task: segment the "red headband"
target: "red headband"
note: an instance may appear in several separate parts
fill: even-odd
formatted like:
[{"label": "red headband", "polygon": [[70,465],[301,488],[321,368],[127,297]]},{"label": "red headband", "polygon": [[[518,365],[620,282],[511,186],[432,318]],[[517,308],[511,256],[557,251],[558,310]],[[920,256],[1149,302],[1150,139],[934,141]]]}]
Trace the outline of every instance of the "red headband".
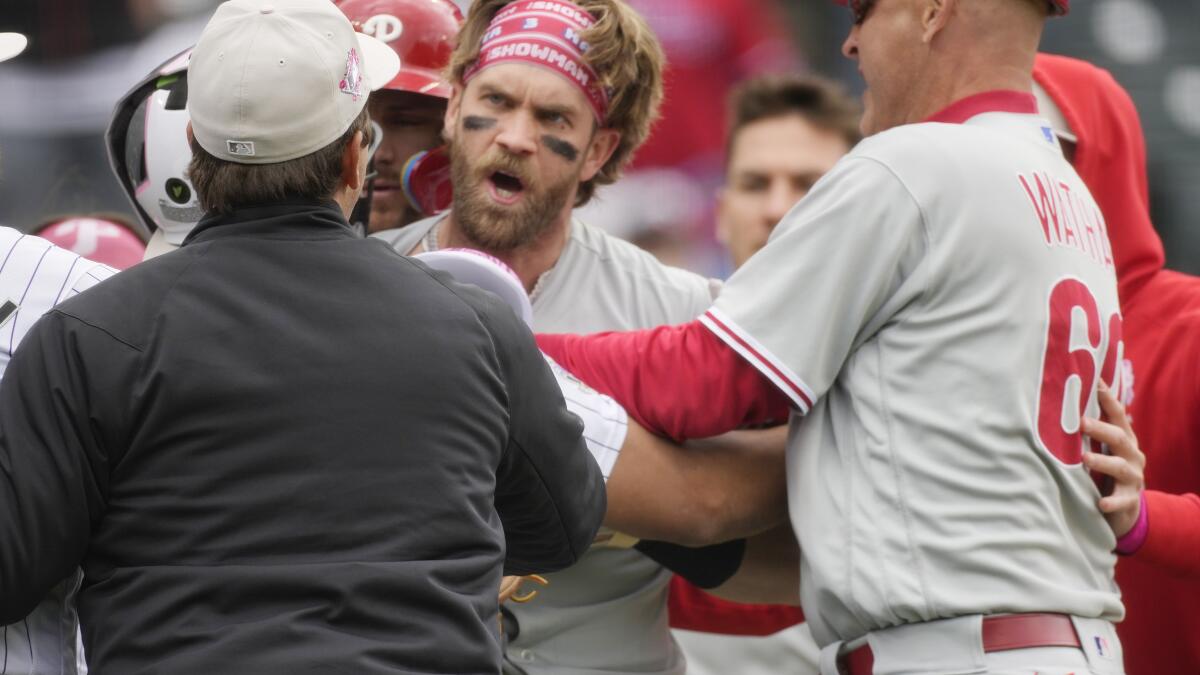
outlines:
[{"label": "red headband", "polygon": [[606,116],[609,98],[596,73],[582,58],[591,46],[581,38],[581,33],[595,23],[595,19],[587,12],[571,2],[543,0],[521,0],[506,7],[494,16],[481,42],[479,57],[464,74],[464,85],[485,68],[504,62],[526,63],[546,67],[561,75],[581,90],[589,103],[597,120],[602,124]]}]

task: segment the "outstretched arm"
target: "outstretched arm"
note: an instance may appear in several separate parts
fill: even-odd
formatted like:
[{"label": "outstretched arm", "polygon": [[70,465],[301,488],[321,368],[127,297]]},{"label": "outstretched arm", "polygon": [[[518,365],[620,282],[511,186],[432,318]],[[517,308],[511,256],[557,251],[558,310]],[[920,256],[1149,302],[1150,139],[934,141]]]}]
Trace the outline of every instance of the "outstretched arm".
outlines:
[{"label": "outstretched arm", "polygon": [[759,431],[737,431],[717,438],[694,441],[682,446],[652,434],[633,421],[607,485],[608,505],[605,526],[639,538],[668,541],[687,546],[703,546],[757,534],[787,521],[787,505],[784,450],[787,430],[782,427]]},{"label": "outstretched arm", "polygon": [[680,326],[667,326],[641,331],[604,333],[587,336],[542,334],[538,336],[539,346],[557,362],[588,384],[620,402],[633,418],[651,432],[677,440],[712,437],[743,427],[786,422],[790,411],[789,400],[775,385],[697,320]]}]

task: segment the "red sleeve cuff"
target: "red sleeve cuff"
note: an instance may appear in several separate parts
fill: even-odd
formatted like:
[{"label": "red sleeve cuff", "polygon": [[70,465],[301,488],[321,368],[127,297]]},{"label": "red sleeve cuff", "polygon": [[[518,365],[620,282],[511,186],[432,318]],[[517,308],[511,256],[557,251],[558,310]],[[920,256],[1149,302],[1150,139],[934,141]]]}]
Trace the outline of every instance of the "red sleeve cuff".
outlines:
[{"label": "red sleeve cuff", "polygon": [[1140,505],[1138,517],[1133,527],[1118,539],[1115,552],[1120,555],[1131,555],[1137,552],[1143,545],[1147,537],[1149,529],[1149,519],[1146,492],[1142,491],[1139,498]]},{"label": "red sleeve cuff", "polygon": [[720,634],[754,636],[766,636],[803,622],[804,616],[801,608],[784,605],[756,604],[744,604],[727,601],[708,594],[679,577],[674,577],[671,582],[669,598],[669,619],[672,628]]}]

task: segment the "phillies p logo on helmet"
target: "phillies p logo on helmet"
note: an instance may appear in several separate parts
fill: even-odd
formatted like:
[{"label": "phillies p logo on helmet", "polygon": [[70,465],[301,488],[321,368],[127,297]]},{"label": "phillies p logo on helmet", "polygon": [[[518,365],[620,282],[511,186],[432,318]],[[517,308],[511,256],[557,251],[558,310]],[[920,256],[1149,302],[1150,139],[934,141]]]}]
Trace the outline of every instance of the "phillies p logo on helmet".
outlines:
[{"label": "phillies p logo on helmet", "polygon": [[388,14],[378,14],[370,17],[362,23],[362,32],[386,43],[393,42],[403,34],[404,27],[403,23],[398,17]]}]

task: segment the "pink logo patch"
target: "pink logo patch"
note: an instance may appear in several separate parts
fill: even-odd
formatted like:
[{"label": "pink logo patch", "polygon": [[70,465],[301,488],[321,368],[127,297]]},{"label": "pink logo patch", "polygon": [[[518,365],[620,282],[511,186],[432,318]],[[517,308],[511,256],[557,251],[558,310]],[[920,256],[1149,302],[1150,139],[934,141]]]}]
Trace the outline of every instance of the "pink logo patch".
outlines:
[{"label": "pink logo patch", "polygon": [[339,88],[342,93],[350,94],[356,102],[362,94],[362,79],[360,58],[356,49],[351,48],[348,53],[345,73],[339,84]]}]

